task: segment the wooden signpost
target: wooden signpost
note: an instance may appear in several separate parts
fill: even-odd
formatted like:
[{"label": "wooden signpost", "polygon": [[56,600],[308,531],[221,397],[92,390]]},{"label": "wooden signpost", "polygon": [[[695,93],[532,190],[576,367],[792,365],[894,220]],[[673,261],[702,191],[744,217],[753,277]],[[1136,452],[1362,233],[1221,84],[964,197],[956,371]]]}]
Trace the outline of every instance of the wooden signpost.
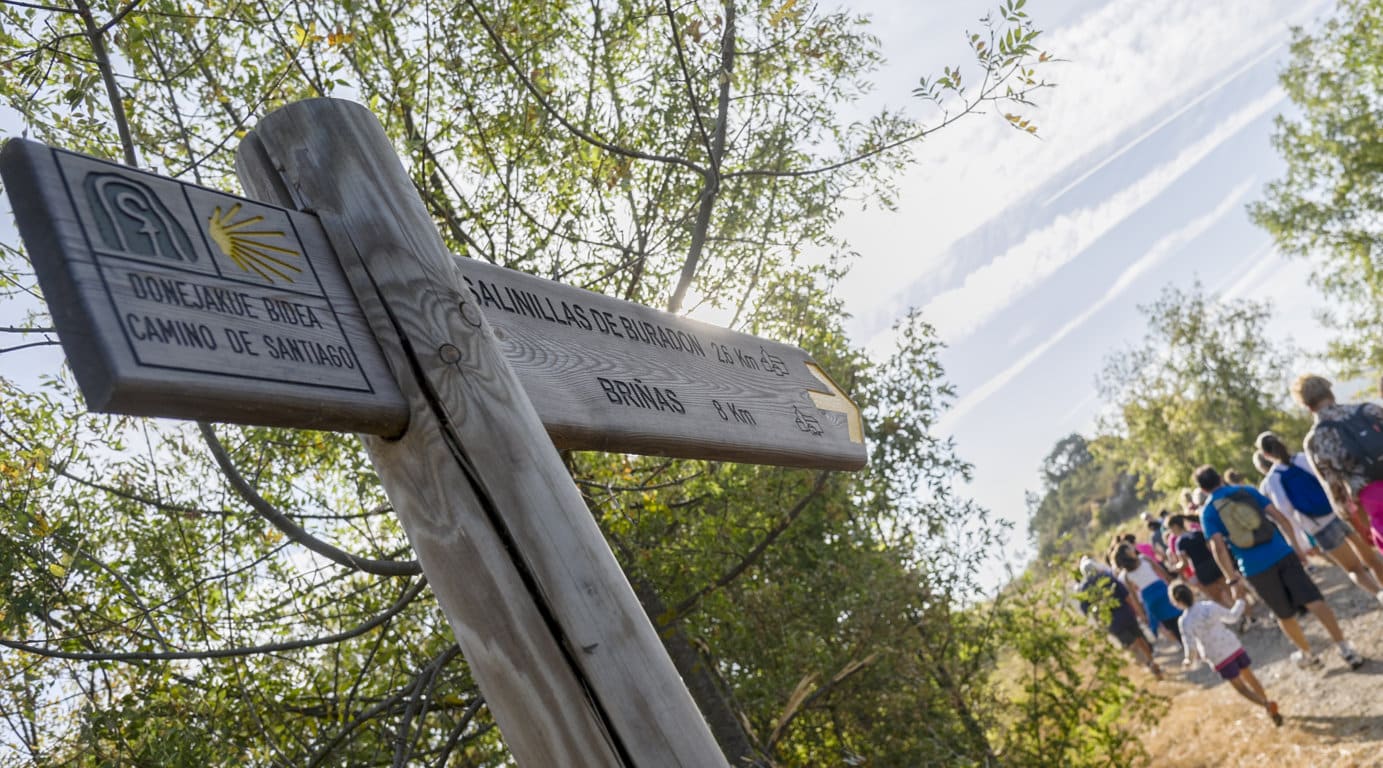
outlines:
[{"label": "wooden signpost", "polygon": [[[404,432],[409,412],[316,216],[234,196],[25,140],[11,140],[3,150],[3,171],[20,226],[83,395],[92,411],[394,435]],[[556,447],[852,470],[866,461],[859,410],[812,358],[799,348],[743,334],[478,261],[459,258],[463,279]]]},{"label": "wooden signpost", "polygon": [[515,759],[524,766],[724,766],[723,757],[555,450],[555,446],[845,469],[862,467],[865,455],[859,412],[842,390],[800,349],[680,318],[585,291],[450,255],[377,120],[359,104],[326,99],[291,104],[268,116],[244,139],[237,160],[241,181],[259,203],[16,139],[0,149],[0,170],[70,363],[92,410],[360,432],[394,508]]}]

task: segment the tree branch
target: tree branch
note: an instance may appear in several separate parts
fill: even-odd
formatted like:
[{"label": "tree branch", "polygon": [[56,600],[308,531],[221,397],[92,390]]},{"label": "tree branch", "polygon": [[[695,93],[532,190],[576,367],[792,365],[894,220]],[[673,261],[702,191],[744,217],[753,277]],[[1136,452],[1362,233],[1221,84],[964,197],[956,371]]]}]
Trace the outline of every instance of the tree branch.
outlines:
[{"label": "tree branch", "polygon": [[310,639],[243,647],[197,651],[143,652],[73,652],[0,638],[0,646],[45,657],[79,661],[141,662],[147,661],[203,660],[240,657],[261,654],[275,653],[337,643],[363,635],[387,622],[409,605],[425,588],[426,580],[422,579],[408,590],[392,605],[382,613],[355,627],[338,633]]},{"label": "tree branch", "polygon": [[211,425],[204,422],[198,422],[198,427],[212,455],[231,485],[248,505],[293,541],[326,558],[341,565],[375,575],[390,576],[411,576],[421,573],[421,568],[417,560],[409,561],[378,560],[356,556],[319,539],[295,523],[266,500],[245,480],[216,436]]},{"label": "tree branch", "polygon": [[817,473],[817,477],[810,491],[792,507],[782,521],[760,540],[758,544],[737,563],[713,582],[705,586],[676,605],[670,613],[671,617],[666,623],[677,621],[688,613],[706,595],[729,584],[760,560],[769,546],[787,530],[806,508],[810,502],[820,494],[831,472],[822,471]]},{"label": "tree branch", "polygon": [[57,13],[75,14],[79,14],[79,11],[69,8],[26,2],[19,0],[0,0],[0,4],[23,8],[39,10]]},{"label": "tree branch", "polygon": [[734,0],[725,0],[724,28],[721,43],[721,61],[718,73],[719,87],[716,122],[713,128],[714,134],[708,147],[710,167],[702,173],[704,184],[698,203],[698,209],[689,247],[688,254],[668,305],[668,312],[679,313],[695,275],[704,246],[712,215],[721,187],[722,174],[721,165],[725,153],[732,74],[735,61],[736,31],[735,20],[736,10]]},{"label": "tree branch", "polygon": [[[86,36],[92,48],[98,68],[101,73],[120,139],[126,165],[133,167],[139,166],[127,118],[104,41],[105,28],[97,25],[93,17],[87,0],[75,0],[78,12],[83,22]],[[134,2],[121,15],[134,7]]]},{"label": "tree branch", "polygon": [[698,173],[704,173],[704,169],[695,163],[682,157],[658,155],[638,151],[616,145],[588,133],[572,123],[554,107],[536,86],[524,73],[493,26],[485,16],[474,0],[466,0],[466,3],[496,47],[496,49],[524,88],[539,104],[544,110],[573,135],[608,152],[630,158],[682,166]]},{"label": "tree branch", "polygon": [[454,642],[431,660],[418,675],[408,697],[409,701],[396,732],[395,741],[395,752],[393,765],[397,768],[406,768],[414,748],[414,742],[408,738],[414,718],[424,714],[429,693],[433,688],[437,676],[443,667],[461,653],[459,646]]},{"label": "tree branch", "polygon": [[790,696],[784,711],[765,744],[765,749],[771,752],[776,744],[781,740],[791,722],[816,700],[828,694],[839,684],[871,664],[877,658],[878,652],[870,654],[863,659],[849,662],[829,680],[808,694],[805,688],[813,681],[815,673],[803,678]]},{"label": "tree branch", "polygon": [[53,340],[44,340],[46,341],[34,342],[8,347],[0,348],[0,354],[32,348],[47,346],[52,346],[59,345],[60,342]]}]

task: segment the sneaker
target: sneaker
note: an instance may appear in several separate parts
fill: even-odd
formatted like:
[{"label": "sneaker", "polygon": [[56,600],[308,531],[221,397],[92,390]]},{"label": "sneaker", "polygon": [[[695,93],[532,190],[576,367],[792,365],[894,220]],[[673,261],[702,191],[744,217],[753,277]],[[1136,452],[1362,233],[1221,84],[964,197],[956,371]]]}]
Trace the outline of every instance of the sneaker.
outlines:
[{"label": "sneaker", "polygon": [[1279,711],[1278,704],[1274,701],[1269,701],[1266,708],[1268,714],[1273,723],[1277,727],[1281,727],[1284,721],[1282,716]]},{"label": "sneaker", "polygon": [[1354,649],[1350,646],[1346,645],[1340,648],[1340,654],[1343,660],[1348,664],[1351,669],[1358,669],[1365,663],[1365,659]]},{"label": "sneaker", "polygon": [[1291,653],[1291,658],[1298,668],[1303,669],[1317,668],[1318,669],[1323,667],[1323,663],[1317,654],[1312,654],[1308,655],[1299,650]]},{"label": "sneaker", "polygon": [[1377,601],[1381,604],[1383,604],[1383,590],[1381,590],[1374,595]]}]

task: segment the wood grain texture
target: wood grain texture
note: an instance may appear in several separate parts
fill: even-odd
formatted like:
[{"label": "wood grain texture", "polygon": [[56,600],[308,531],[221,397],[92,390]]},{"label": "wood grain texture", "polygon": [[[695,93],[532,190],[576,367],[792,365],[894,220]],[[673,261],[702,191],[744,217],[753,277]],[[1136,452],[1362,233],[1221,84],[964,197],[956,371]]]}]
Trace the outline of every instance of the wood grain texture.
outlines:
[{"label": "wood grain texture", "polygon": [[811,371],[817,363],[801,349],[466,258],[456,258],[472,302],[481,307],[507,361],[514,370],[552,438],[559,447],[818,468],[855,470],[864,465],[867,457],[858,408],[843,397],[827,398],[832,389]]},{"label": "wood grain texture", "polygon": [[514,757],[524,766],[725,766],[724,759],[567,473],[515,374],[495,345],[493,337],[377,120],[362,106],[332,99],[291,104],[266,117],[239,149],[240,178],[257,194],[291,196],[293,206],[317,212],[386,355],[400,375],[400,386],[412,409],[409,430],[396,441],[365,437],[366,445]]},{"label": "wood grain texture", "polygon": [[0,152],[0,172],[61,341],[88,406],[93,411],[399,435],[407,425],[407,407],[315,218],[24,140],[11,139]]}]

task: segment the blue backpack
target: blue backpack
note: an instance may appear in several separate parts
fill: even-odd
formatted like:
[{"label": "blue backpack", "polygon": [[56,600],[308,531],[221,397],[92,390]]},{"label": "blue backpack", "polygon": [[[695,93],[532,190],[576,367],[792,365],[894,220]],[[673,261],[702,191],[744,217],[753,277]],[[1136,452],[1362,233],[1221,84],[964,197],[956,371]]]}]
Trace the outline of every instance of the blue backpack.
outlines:
[{"label": "blue backpack", "polygon": [[1289,462],[1281,472],[1281,482],[1285,493],[1293,506],[1304,515],[1314,518],[1323,517],[1333,513],[1333,508],[1323,487],[1315,475]]}]

